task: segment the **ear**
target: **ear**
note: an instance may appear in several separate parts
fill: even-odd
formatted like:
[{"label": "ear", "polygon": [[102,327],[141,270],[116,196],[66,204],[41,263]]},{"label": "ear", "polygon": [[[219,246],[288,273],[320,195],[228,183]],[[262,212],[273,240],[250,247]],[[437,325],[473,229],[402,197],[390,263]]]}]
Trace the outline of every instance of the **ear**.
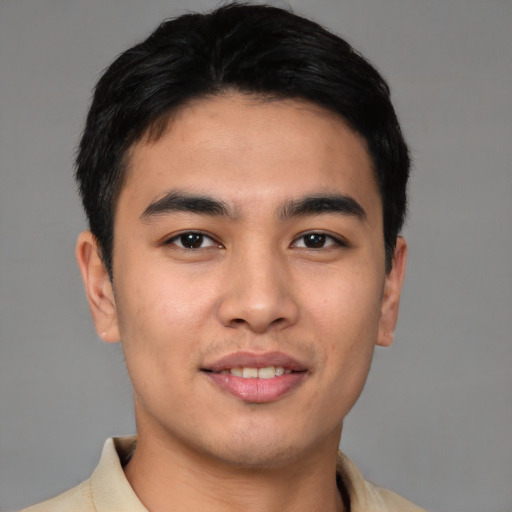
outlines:
[{"label": "ear", "polygon": [[392,267],[386,278],[383,297],[381,307],[381,314],[378,331],[377,345],[382,346],[389,346],[393,343],[394,332],[398,319],[400,297],[401,291],[405,276],[407,255],[407,245],[404,238],[398,236],[396,244],[392,263]]},{"label": "ear", "polygon": [[90,309],[98,335],[106,342],[116,342],[120,340],[115,300],[111,280],[102,260],[100,249],[96,239],[90,231],[85,231],[79,235],[76,247],[75,253],[79,268],[81,272]]}]

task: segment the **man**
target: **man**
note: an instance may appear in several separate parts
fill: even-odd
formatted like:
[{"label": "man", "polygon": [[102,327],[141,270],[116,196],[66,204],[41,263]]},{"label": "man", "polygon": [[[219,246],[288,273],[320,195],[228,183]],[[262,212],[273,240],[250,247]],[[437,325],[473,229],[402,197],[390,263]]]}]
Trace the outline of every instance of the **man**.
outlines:
[{"label": "man", "polygon": [[97,332],[105,342],[121,342],[134,391],[137,437],[108,439],[98,466],[90,479],[64,494],[28,511],[134,511],[207,510],[360,512],[420,510],[404,499],[365,481],[352,463],[338,450],[344,417],[358,398],[367,377],[375,345],[388,346],[392,342],[406,262],[406,243],[398,234],[404,220],[409,158],[384,80],[350,45],[311,22],[277,8],[234,4],[205,15],[191,14],[163,23],[147,40],[122,54],[101,77],[96,89],[77,157],[77,178],[91,230],[80,234],[76,252]]}]

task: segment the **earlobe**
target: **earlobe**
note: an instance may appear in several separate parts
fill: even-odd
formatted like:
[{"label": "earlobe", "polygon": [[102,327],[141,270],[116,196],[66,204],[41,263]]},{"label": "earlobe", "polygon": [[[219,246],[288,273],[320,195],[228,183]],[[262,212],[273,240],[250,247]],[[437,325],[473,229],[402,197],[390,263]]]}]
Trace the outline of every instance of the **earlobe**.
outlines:
[{"label": "earlobe", "polygon": [[377,345],[382,346],[390,346],[393,341],[394,332],[398,319],[400,296],[405,276],[407,255],[407,245],[404,238],[398,236],[397,240],[392,264],[392,268],[386,278],[384,292],[381,307],[381,315],[378,332],[377,341]]},{"label": "earlobe", "polygon": [[85,231],[78,236],[75,254],[84,284],[86,293],[88,300],[90,309],[98,335],[106,342],[117,342],[120,338],[117,317],[117,313],[114,294],[109,275],[102,260],[100,250],[96,239],[90,231]]}]

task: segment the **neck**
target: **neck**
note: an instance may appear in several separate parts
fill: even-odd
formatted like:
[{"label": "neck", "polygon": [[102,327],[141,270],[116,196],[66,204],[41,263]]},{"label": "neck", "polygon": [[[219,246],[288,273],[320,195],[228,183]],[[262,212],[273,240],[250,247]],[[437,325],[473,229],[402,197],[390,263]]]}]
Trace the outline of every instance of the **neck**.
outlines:
[{"label": "neck", "polygon": [[125,469],[126,476],[136,494],[147,509],[152,512],[166,512],[172,510],[207,510],[211,512],[226,512],[243,510],[247,512],[340,512],[344,510],[341,496],[336,483],[336,464],[337,440],[333,446],[322,446],[289,462],[280,464],[276,467],[252,468],[236,466],[189,451],[180,446],[170,446],[169,442],[139,433],[138,443],[135,453]]}]

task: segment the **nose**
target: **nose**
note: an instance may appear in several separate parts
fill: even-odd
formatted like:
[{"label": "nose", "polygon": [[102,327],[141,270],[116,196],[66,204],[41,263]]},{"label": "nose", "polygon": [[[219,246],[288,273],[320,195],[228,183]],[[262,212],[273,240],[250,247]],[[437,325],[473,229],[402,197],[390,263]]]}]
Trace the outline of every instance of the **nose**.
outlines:
[{"label": "nose", "polygon": [[268,331],[283,329],[296,323],[299,315],[299,309],[293,293],[293,284],[285,262],[279,255],[273,255],[266,251],[259,251],[237,257],[235,261],[231,261],[221,300],[218,306],[218,315],[222,324],[227,327],[243,329],[245,328],[255,333],[263,334]]}]

